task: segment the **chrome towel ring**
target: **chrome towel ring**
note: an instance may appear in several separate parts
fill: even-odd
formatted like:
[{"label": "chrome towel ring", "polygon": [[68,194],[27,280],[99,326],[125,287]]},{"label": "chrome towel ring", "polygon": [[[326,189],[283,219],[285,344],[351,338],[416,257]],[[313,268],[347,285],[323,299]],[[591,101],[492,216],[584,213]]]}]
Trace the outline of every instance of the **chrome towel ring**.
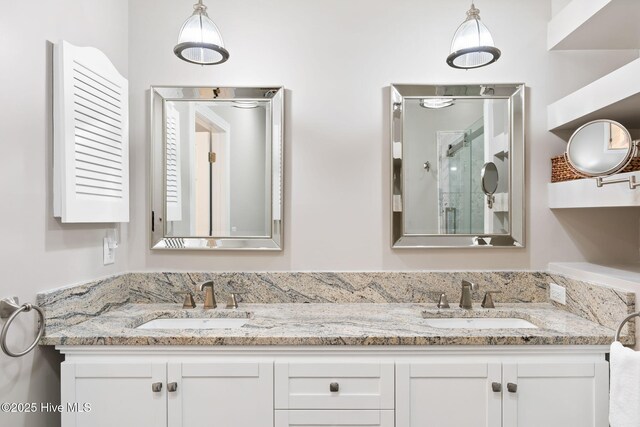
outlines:
[{"label": "chrome towel ring", "polygon": [[619,341],[622,329],[626,323],[634,317],[638,316],[639,318],[640,316],[640,312],[635,313],[631,314],[624,318],[618,327],[615,336],[615,341]]},{"label": "chrome towel ring", "polygon": [[[40,340],[44,332],[45,323],[43,310],[37,306],[28,303],[20,305],[17,297],[0,299],[0,318],[8,318],[2,329],[0,336],[0,347],[4,353],[11,357],[21,357],[33,350]],[[39,327],[37,336],[31,345],[24,351],[15,353],[8,349],[6,341],[7,332],[14,319],[21,313],[30,311],[33,309],[39,314]]]}]

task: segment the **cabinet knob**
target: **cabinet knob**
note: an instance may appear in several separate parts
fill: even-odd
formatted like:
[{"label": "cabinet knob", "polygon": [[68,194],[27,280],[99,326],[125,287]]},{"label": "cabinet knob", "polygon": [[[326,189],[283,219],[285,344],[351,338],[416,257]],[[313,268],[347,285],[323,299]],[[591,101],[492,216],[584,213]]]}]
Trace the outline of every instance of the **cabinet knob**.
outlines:
[{"label": "cabinet knob", "polygon": [[501,392],[502,390],[502,384],[498,382],[492,382],[491,386],[493,392]]},{"label": "cabinet knob", "polygon": [[161,392],[162,388],[162,383],[160,382],[154,382],[156,383],[152,383],[152,391],[155,392]]},{"label": "cabinet knob", "polygon": [[329,387],[331,392],[338,392],[339,390],[339,383],[335,382],[331,382],[333,383],[330,383],[330,387]]},{"label": "cabinet knob", "polygon": [[513,383],[507,383],[507,388],[508,392],[512,393],[516,393],[517,391],[517,384]]},{"label": "cabinet knob", "polygon": [[177,382],[172,382],[167,384],[167,388],[168,392],[176,392],[178,387],[178,386]]}]

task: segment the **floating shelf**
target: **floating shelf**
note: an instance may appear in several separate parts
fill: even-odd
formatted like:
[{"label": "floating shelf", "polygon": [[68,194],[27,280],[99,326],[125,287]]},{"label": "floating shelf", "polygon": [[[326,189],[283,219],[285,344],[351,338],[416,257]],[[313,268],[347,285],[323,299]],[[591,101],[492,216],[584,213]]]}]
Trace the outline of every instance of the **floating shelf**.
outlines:
[{"label": "floating shelf", "polygon": [[640,49],[640,28],[638,24],[640,17],[640,2],[636,0],[574,0],[556,14],[548,25],[547,44],[548,50],[612,49]]},{"label": "floating shelf", "polygon": [[617,265],[607,266],[584,262],[558,262],[549,264],[548,272],[565,275],[573,278],[579,280],[626,289],[639,290],[638,284],[640,283],[640,265]]},{"label": "floating shelf", "polygon": [[[575,180],[548,184],[548,204],[550,209],[575,208],[621,207],[636,207],[640,206],[640,188],[632,190],[628,185],[623,183],[606,185],[600,188],[596,186],[595,179],[581,179]],[[640,181],[640,172],[632,172],[630,173],[618,174],[614,175],[621,178],[633,175]]]},{"label": "floating shelf", "polygon": [[637,59],[552,104],[547,107],[548,123],[548,130],[553,131],[557,130],[570,129],[574,130],[578,127],[592,120],[605,118],[618,121],[628,128],[636,129],[640,127],[640,71],[640,59]]}]

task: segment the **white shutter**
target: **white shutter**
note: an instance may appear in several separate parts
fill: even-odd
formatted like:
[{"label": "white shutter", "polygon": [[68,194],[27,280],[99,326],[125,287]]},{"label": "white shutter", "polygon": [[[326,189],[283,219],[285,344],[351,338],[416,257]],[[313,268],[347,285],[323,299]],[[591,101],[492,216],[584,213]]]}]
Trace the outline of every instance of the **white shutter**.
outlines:
[{"label": "white shutter", "polygon": [[106,56],[99,49],[76,47],[62,40],[54,49],[54,216],[59,217],[64,223],[129,222],[129,162],[128,83]]},{"label": "white shutter", "polygon": [[180,221],[182,216],[181,185],[180,172],[181,168],[180,147],[180,121],[179,113],[173,104],[166,103],[166,200],[167,206],[166,221]]}]

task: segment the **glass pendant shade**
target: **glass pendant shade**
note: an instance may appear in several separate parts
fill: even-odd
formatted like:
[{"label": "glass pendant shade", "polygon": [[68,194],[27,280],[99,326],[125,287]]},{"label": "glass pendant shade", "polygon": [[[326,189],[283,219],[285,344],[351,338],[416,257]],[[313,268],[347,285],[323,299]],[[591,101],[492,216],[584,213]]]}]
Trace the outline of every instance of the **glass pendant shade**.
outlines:
[{"label": "glass pendant shade", "polygon": [[469,69],[482,67],[497,61],[501,54],[500,50],[495,47],[493,39],[488,29],[480,20],[479,10],[472,4],[470,9],[467,13],[467,18],[458,28],[453,38],[451,46],[451,54],[447,57],[447,62],[452,68]]},{"label": "glass pendant shade", "polygon": [[229,52],[224,48],[224,43],[216,24],[207,16],[206,9],[201,0],[194,7],[194,13],[184,23],[180,31],[177,44],[174,49],[174,53],[181,59],[191,63],[203,65],[211,65],[220,64],[228,60],[229,56]]}]

